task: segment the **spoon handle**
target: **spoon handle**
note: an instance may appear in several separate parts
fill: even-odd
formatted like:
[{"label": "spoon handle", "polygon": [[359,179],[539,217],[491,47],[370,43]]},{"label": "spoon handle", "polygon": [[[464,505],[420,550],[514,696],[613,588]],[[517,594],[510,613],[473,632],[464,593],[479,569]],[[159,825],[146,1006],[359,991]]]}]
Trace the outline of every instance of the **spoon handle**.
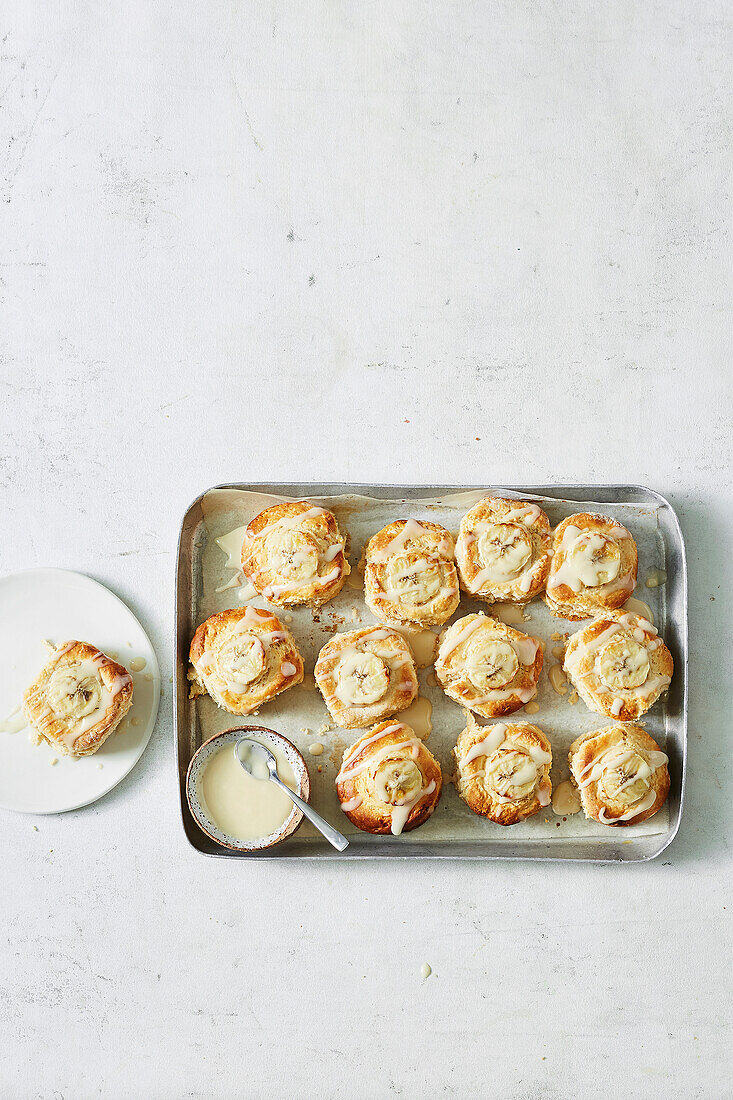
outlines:
[{"label": "spoon handle", "polygon": [[271,778],[291,799],[309,821],[317,828],[333,847],[342,852],[348,846],[349,841],[306,802],[285,785],[276,774],[271,774]]}]

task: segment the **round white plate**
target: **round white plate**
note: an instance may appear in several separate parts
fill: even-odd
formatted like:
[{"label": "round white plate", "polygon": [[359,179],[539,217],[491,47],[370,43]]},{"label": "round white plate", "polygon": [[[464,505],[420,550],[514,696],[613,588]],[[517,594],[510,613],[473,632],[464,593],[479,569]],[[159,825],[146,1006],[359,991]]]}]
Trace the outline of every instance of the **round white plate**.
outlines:
[{"label": "round white plate", "polygon": [[160,676],[157,660],[147,635],[128,607],[115,594],[85,575],[58,569],[38,568],[0,578],[0,726],[22,701],[23,693],[49,658],[44,639],[56,644],[73,639],[87,641],[128,668],[135,657],[145,661],[142,671],[131,671],[134,680],[133,703],[123,724],[94,755],[76,759],[61,755],[48,744],[32,745],[27,727],[16,732],[0,731],[0,808],[38,814],[63,812],[85,806],[109,792],[131,771],[147,745],[155,723],[160,695]]}]

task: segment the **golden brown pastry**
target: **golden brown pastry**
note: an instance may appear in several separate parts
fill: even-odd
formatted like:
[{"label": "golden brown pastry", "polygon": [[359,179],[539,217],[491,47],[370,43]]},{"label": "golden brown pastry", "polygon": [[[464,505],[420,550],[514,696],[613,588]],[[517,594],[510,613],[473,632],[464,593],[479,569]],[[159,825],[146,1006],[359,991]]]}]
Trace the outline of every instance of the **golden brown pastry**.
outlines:
[{"label": "golden brown pastry", "polygon": [[542,648],[538,640],[482,613],[468,615],[455,621],[441,635],[435,674],[447,695],[465,707],[487,718],[510,714],[521,708],[535,695],[543,660]]},{"label": "golden brown pastry", "polygon": [[278,504],[263,511],[249,523],[244,536],[242,550],[242,570],[257,591],[269,601],[280,606],[304,605],[317,607],[331,599],[341,590],[350,571],[345,548],[347,539],[340,532],[335,516],[324,508],[301,501]]},{"label": "golden brown pastry", "polygon": [[232,714],[243,715],[252,714],[260,705],[303,680],[303,662],[292,635],[273,613],[248,606],[223,611],[210,617],[198,627],[190,646],[192,697],[208,693],[218,706]]},{"label": "golden brown pastry", "polygon": [[552,563],[546,585],[546,602],[553,616],[575,621],[591,617],[601,612],[618,608],[631,596],[636,585],[638,556],[635,541],[627,529],[609,517],[591,513],[579,513],[569,517],[559,524],[554,533]]},{"label": "golden brown pastry", "polygon": [[358,828],[369,833],[398,835],[424,823],[434,811],[441,794],[442,776],[440,765],[410,727],[399,722],[385,721],[364,733],[354,745],[346,751],[336,780],[337,792],[343,811]]},{"label": "golden brown pastry", "polygon": [[577,787],[586,816],[604,825],[623,826],[638,824],[653,816],[666,800],[670,785],[667,758],[653,738],[642,727],[635,725],[614,725],[586,734],[573,741],[568,756],[572,778]]},{"label": "golden brown pastry", "polygon": [[566,646],[563,668],[579,694],[590,709],[609,718],[633,721],[648,711],[670,683],[673,670],[672,656],[651,622],[630,612],[612,611],[599,616],[571,637]]},{"label": "golden brown pastry", "polygon": [[535,504],[497,497],[487,497],[477,503],[462,519],[456,546],[456,557],[462,589],[476,598],[489,602],[506,601],[526,603],[543,590],[550,567],[550,525],[546,513]]},{"label": "golden brown pastry", "polygon": [[55,647],[50,659],[24,694],[23,707],[26,718],[38,737],[44,739],[62,754],[79,757],[94,754],[119,725],[131,706],[133,693],[133,680],[126,668],[108,657],[91,644],[74,640]]},{"label": "golden brown pastry", "polygon": [[408,707],[419,691],[414,659],[408,644],[400,634],[390,628],[375,626],[336,635],[321,649],[314,671],[316,682],[335,723],[342,728],[365,728]]},{"label": "golden brown pastry", "polygon": [[458,577],[454,560],[454,541],[449,532],[438,524],[410,519],[396,521],[388,525],[371,537],[364,551],[365,601],[376,617],[384,623],[417,627],[444,624],[457,608],[460,600]]},{"label": "golden brown pastry", "polygon": [[528,723],[479,725],[470,713],[466,711],[467,725],[460,735],[453,751],[456,763],[456,787],[459,795],[474,813],[485,817],[500,825],[512,825],[536,813],[551,802],[552,788],[550,778],[552,752],[549,740],[539,728]]}]

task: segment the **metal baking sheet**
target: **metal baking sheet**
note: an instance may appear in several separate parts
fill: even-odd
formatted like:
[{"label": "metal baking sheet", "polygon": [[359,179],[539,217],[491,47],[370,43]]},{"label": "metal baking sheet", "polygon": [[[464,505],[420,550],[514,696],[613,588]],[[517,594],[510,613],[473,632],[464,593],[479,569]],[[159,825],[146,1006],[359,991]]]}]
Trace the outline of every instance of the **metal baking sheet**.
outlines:
[{"label": "metal baking sheet", "polygon": [[[686,762],[687,697],[687,581],[684,543],[675,511],[660,494],[641,486],[398,486],[347,484],[274,484],[217,486],[196,498],[184,516],[179,540],[176,591],[176,671],[175,720],[179,789],[184,830],[192,846],[204,854],[229,859],[269,859],[408,858],[574,860],[600,862],[636,862],[656,858],[668,845],[678,830],[682,812]],[[188,650],[194,630],[213,609],[203,583],[203,559],[211,538],[206,517],[207,502],[218,490],[236,490],[286,498],[319,500],[338,496],[367,497],[399,506],[401,515],[418,514],[423,503],[462,491],[540,497],[553,525],[571,510],[606,506],[611,515],[615,506],[630,506],[657,516],[652,560],[640,560],[636,597],[651,602],[642,580],[653,569],[664,569],[667,583],[655,590],[655,618],[675,661],[675,673],[669,691],[651,711],[650,731],[663,745],[669,757],[671,784],[663,829],[639,836],[636,830],[597,829],[581,835],[566,835],[558,823],[558,835],[532,828],[532,820],[507,829],[477,818],[471,831],[450,828],[451,815],[435,814],[431,822],[402,837],[378,837],[350,829],[344,816],[335,819],[352,842],[342,855],[336,852],[306,824],[287,842],[261,854],[235,853],[219,847],[199,830],[189,811],[185,796],[185,773],[195,749],[217,730],[251,721],[279,729],[303,748],[308,740],[330,741],[315,731],[305,739],[294,734],[297,711],[296,688],[279,699],[290,699],[287,712],[278,713],[277,700],[251,719],[225,715],[207,699],[205,705],[188,699]],[[337,765],[324,768],[323,781],[315,766],[328,758],[307,757],[309,769],[329,798]],[[334,730],[331,739],[338,745],[352,743],[359,731]],[[555,631],[577,631],[583,624],[554,620]],[[568,773],[558,756],[553,764],[553,783]],[[441,800],[452,799],[473,819],[450,786],[446,786]],[[588,711],[588,729],[597,728],[606,720]],[[466,614],[474,605],[463,598],[458,614]],[[338,630],[350,630],[363,624],[343,621]],[[316,782],[313,800],[320,810],[318,786]],[[361,603],[363,598],[352,591],[350,602]],[[532,621],[519,628],[535,633]],[[531,719],[542,727],[542,711]],[[358,556],[351,546],[352,567]],[[421,672],[421,695],[426,680]]]}]

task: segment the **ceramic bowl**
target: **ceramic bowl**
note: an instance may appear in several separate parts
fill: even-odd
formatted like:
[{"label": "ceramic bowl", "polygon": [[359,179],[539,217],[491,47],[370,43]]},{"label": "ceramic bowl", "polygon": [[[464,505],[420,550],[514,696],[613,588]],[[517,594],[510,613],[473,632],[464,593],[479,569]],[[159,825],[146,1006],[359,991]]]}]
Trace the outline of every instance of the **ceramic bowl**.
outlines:
[{"label": "ceramic bowl", "polygon": [[297,793],[308,802],[310,794],[310,778],[305,761],[298,749],[286,738],[278,733],[264,727],[247,725],[234,727],[213,736],[196,751],[189,764],[186,780],[186,794],[189,807],[194,819],[203,832],[217,843],[229,849],[244,852],[256,852],[271,848],[293,834],[303,821],[303,813],[294,805],[291,813],[279,829],[269,835],[245,841],[234,837],[222,831],[211,819],[199,794],[200,782],[204,767],[211,756],[226,744],[232,744],[242,737],[256,735],[266,745],[280,750],[289,762],[298,785]]}]

